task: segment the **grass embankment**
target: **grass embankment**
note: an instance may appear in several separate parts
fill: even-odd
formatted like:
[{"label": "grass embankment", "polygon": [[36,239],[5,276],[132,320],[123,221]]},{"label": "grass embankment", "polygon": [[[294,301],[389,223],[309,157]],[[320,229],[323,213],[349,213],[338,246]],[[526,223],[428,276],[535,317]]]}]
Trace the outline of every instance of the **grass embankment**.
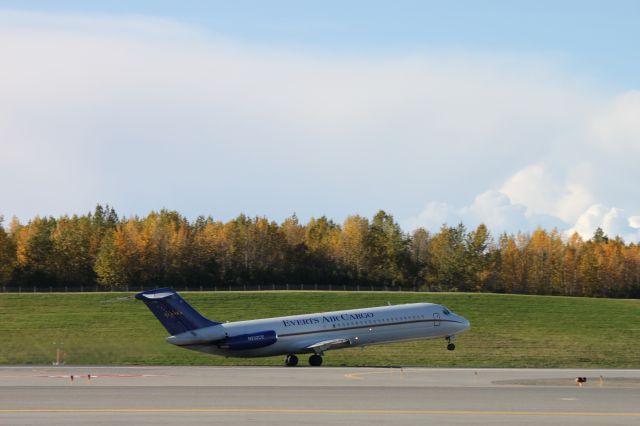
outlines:
[{"label": "grass embankment", "polygon": [[[325,365],[372,366],[402,365],[406,366],[493,367],[579,367],[640,368],[640,300],[623,300],[482,294],[402,293],[364,292],[227,292],[221,293],[182,293],[184,297],[206,316],[219,321],[228,321],[352,308],[425,301],[443,304],[471,321],[472,328],[458,337],[456,352],[446,351],[444,339],[329,351],[325,357]],[[66,352],[66,364],[210,365],[282,365],[282,357],[249,359],[227,359],[184,350],[165,343],[166,331],[141,302],[132,300],[110,302],[128,293],[86,293],[81,294],[0,294],[0,364],[48,364],[54,361],[57,346]]]}]

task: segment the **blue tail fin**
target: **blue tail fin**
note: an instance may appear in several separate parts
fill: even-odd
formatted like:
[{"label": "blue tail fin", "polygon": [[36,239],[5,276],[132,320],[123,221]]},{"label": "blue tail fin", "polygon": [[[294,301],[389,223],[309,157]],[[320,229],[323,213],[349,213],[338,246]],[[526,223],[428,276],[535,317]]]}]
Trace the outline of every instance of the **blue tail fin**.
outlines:
[{"label": "blue tail fin", "polygon": [[144,302],[151,311],[163,325],[172,336],[178,334],[188,331],[219,324],[208,319],[201,315],[171,288],[162,288],[137,293],[135,298]]}]

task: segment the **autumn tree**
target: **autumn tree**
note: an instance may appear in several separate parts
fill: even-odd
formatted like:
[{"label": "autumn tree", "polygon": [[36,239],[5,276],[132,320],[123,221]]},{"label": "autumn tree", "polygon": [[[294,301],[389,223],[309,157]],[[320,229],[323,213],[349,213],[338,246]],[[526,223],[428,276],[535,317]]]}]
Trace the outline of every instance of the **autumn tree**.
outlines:
[{"label": "autumn tree", "polygon": [[37,217],[23,226],[16,226],[14,238],[16,246],[16,269],[17,281],[19,285],[57,287],[58,283],[55,272],[54,253],[54,247],[50,237],[56,226],[56,220],[53,218],[43,218]]},{"label": "autumn tree", "polygon": [[129,218],[116,225],[113,231],[109,231],[102,240],[101,246],[95,264],[95,268],[98,278],[98,282],[102,285],[110,287],[125,287],[131,285],[144,285],[142,270],[141,266],[142,262],[140,251],[143,245],[140,236],[140,230],[136,218]]},{"label": "autumn tree", "polygon": [[308,276],[306,265],[310,256],[310,253],[305,241],[306,237],[306,227],[300,223],[298,218],[295,213],[290,217],[286,218],[280,226],[280,231],[284,237],[285,247],[284,246],[285,253],[284,268],[281,278],[286,283],[306,283]]},{"label": "autumn tree", "polygon": [[599,285],[601,273],[602,275],[598,244],[588,240],[582,247],[578,269],[579,273],[580,292],[584,296],[596,296],[600,295]]},{"label": "autumn tree", "polygon": [[22,225],[15,217],[6,230],[0,219],[0,285],[7,287],[30,286],[40,289],[90,286],[96,283],[109,288],[131,288],[167,286],[214,288],[221,285],[234,287],[261,284],[324,284],[390,286],[410,285],[435,290],[476,291],[606,297],[640,297],[640,245],[626,243],[619,237],[608,237],[601,228],[586,242],[577,234],[565,238],[556,230],[537,229],[532,233],[502,234],[495,242],[488,228],[482,224],[468,232],[462,223],[453,227],[444,225],[435,233],[420,228],[406,235],[390,214],[380,211],[371,219],[356,215],[348,216],[340,226],[324,216],[301,223],[295,214],[279,224],[266,218],[241,215],[227,222],[201,217],[192,222],[177,212],[164,209],[141,217],[120,218],[110,206],[97,205],[93,212],[81,216],[37,217]]},{"label": "autumn tree", "polygon": [[431,234],[425,229],[421,227],[413,231],[409,239],[409,268],[408,275],[410,276],[411,284],[419,288],[423,288],[427,286],[427,279],[430,260],[430,254]]},{"label": "autumn tree", "polygon": [[562,278],[563,245],[560,235],[556,229],[550,233],[538,227],[533,233],[529,239],[525,250],[527,258],[527,294],[561,294]]},{"label": "autumn tree", "polygon": [[253,260],[253,267],[250,276],[251,283],[275,283],[285,270],[286,250],[286,240],[285,235],[281,232],[277,223],[262,217],[254,220],[253,225],[250,231],[251,253]]},{"label": "autumn tree", "polygon": [[194,225],[191,252],[191,267],[189,271],[190,280],[205,288],[213,288],[217,285],[222,283],[225,273],[223,260],[225,247],[223,240],[223,232],[224,224],[220,221],[216,221],[210,217],[206,218],[201,216],[196,221]]},{"label": "autumn tree", "polygon": [[579,279],[581,259],[584,243],[584,242],[578,233],[574,232],[565,244],[562,266],[562,274],[563,290],[562,294],[569,296],[574,296],[581,295],[581,288]]},{"label": "autumn tree", "polygon": [[342,276],[343,270],[340,269],[339,260],[339,251],[341,228],[330,219],[323,216],[317,219],[311,218],[306,227],[304,243],[308,250],[307,263],[306,267],[308,276],[307,282],[310,284],[321,283],[340,283]]},{"label": "autumn tree", "polygon": [[94,270],[95,256],[91,246],[94,233],[90,218],[86,216],[80,217],[76,216],[70,217],[64,216],[56,221],[56,225],[50,236],[52,247],[52,261],[55,275],[60,283],[73,286],[81,286],[85,284],[94,282],[96,277]]},{"label": "autumn tree", "polygon": [[367,275],[366,265],[368,252],[367,242],[368,244],[369,224],[368,219],[357,215],[353,215],[346,218],[343,224],[339,242],[339,246],[338,250],[341,264],[348,270],[348,278],[355,283],[360,283],[364,281]]},{"label": "autumn tree", "polygon": [[525,234],[520,233],[515,236],[504,234],[500,237],[499,244],[499,267],[498,271],[499,277],[499,283],[497,287],[500,291],[507,293],[526,293],[527,287],[527,263],[526,248],[529,240]]}]

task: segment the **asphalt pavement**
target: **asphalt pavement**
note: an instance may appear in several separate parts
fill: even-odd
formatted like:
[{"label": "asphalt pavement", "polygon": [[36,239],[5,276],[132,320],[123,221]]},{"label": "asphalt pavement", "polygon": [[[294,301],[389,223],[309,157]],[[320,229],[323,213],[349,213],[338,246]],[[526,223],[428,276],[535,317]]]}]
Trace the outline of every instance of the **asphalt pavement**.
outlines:
[{"label": "asphalt pavement", "polygon": [[[509,424],[534,425],[640,425],[640,370],[494,369],[271,367],[44,367],[0,367],[0,424],[16,425],[145,424],[229,424],[318,425],[322,424],[383,425],[436,424],[440,425]],[[577,377],[586,377],[586,382],[580,385],[575,382]]]}]

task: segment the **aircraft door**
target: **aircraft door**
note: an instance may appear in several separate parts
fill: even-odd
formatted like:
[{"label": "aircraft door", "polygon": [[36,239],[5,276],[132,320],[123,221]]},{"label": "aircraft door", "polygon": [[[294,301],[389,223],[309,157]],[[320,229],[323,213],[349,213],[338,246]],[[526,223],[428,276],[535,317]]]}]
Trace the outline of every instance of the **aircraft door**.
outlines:
[{"label": "aircraft door", "polygon": [[433,323],[434,327],[439,326],[440,324],[440,314],[438,313],[434,313],[433,315],[434,321]]}]

